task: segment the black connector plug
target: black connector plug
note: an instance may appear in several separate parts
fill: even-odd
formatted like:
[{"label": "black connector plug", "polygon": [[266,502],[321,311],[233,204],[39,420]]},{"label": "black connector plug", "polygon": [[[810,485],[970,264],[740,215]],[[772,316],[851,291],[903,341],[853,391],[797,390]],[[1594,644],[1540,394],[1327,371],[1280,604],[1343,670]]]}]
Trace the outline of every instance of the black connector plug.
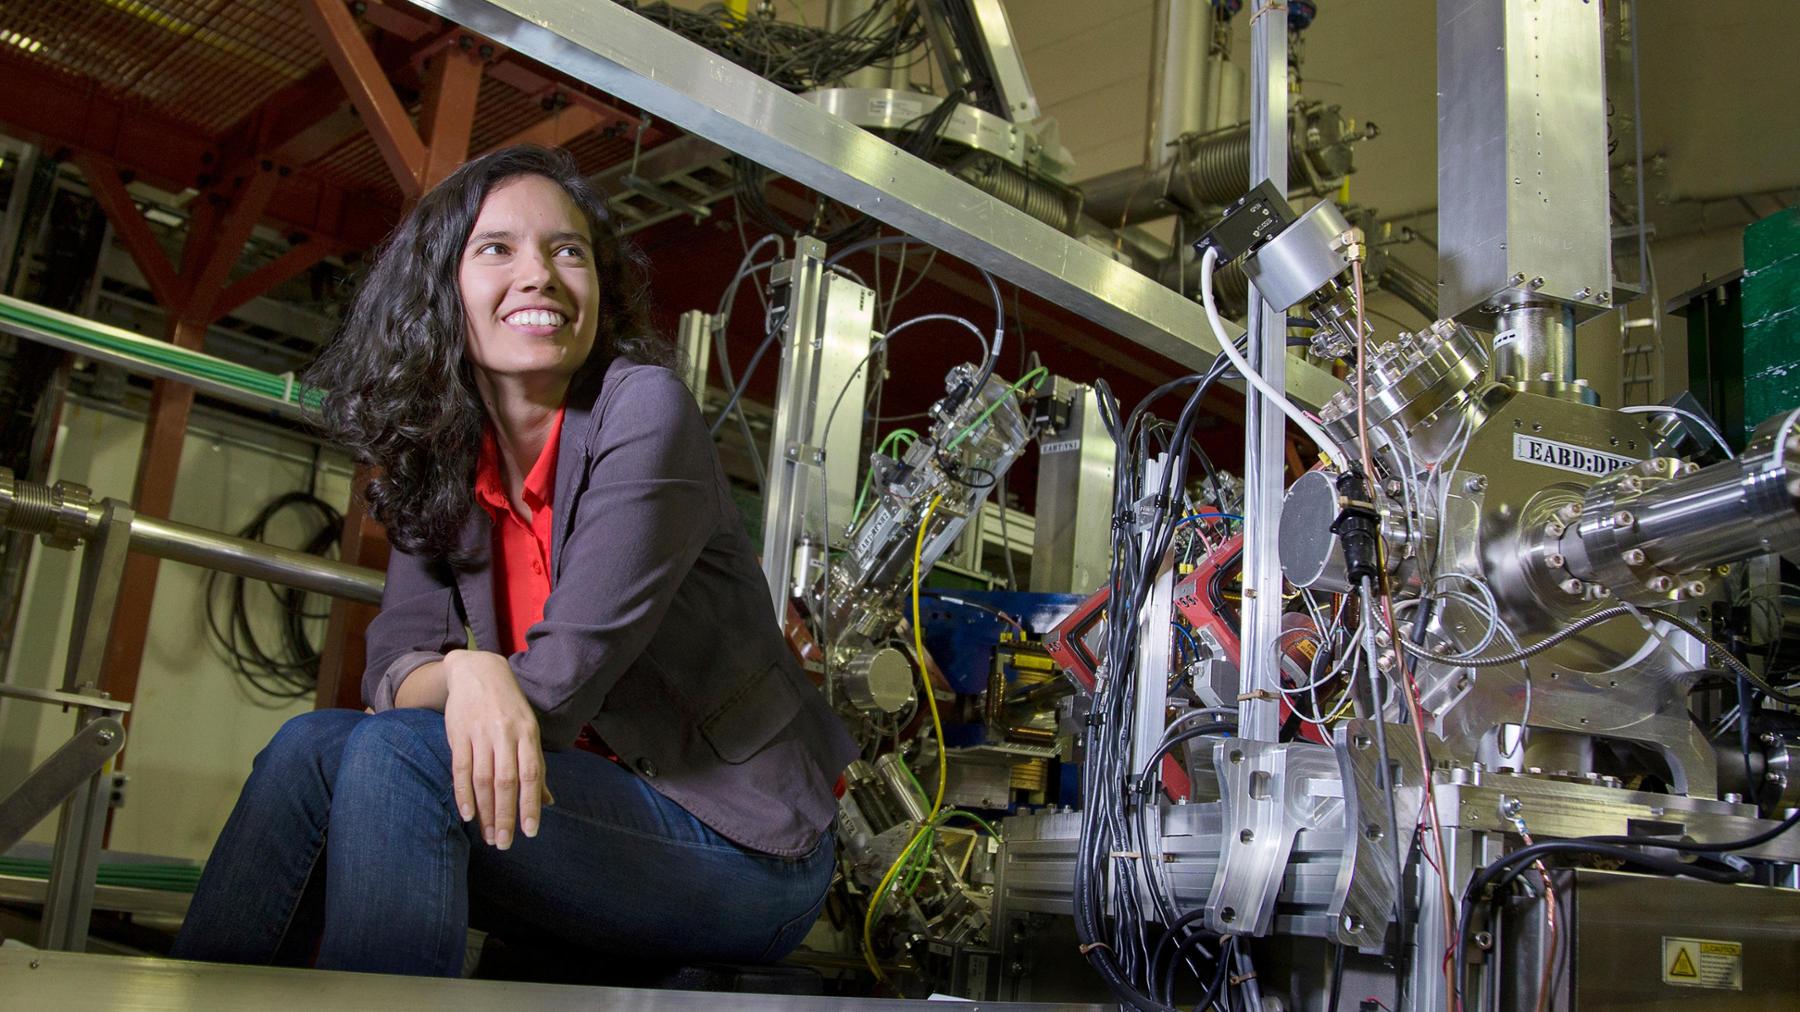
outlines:
[{"label": "black connector plug", "polygon": [[1359,467],[1353,464],[1339,478],[1337,484],[1340,506],[1340,512],[1331,529],[1339,539],[1343,549],[1349,582],[1359,587],[1365,579],[1374,580],[1380,577],[1379,515],[1375,509],[1366,480]]},{"label": "black connector plug", "polygon": [[1287,228],[1297,217],[1283,194],[1267,180],[1240,197],[1227,209],[1222,219],[1193,244],[1197,254],[1203,255],[1209,248],[1217,250],[1218,260],[1221,265],[1252,252]]}]

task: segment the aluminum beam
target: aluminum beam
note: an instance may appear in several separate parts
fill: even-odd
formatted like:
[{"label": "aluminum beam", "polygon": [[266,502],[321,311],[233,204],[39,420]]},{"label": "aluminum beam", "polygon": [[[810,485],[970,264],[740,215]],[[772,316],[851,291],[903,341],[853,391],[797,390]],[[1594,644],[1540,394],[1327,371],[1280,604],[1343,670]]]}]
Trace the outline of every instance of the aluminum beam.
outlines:
[{"label": "aluminum beam", "polygon": [[[966,183],[618,5],[587,0],[413,0],[418,5],[695,134],[740,153],[781,174],[1072,311],[1188,368],[1205,369],[1219,353],[1199,305],[1104,254],[975,189]],[[1287,368],[1287,391],[1296,401],[1317,408],[1342,385],[1332,376],[1295,358]]]}]

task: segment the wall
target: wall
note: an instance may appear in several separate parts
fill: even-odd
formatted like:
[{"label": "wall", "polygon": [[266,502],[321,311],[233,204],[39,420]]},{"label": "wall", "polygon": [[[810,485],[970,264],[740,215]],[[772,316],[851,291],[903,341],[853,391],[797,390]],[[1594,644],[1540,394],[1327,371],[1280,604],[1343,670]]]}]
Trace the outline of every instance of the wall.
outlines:
[{"label": "wall", "polygon": [[[254,755],[288,716],[311,709],[311,698],[281,704],[251,695],[217,652],[206,629],[204,607],[206,571],[165,561],[161,566],[135,709],[131,718],[124,766],[130,778],[125,807],[115,814],[111,848],[203,860],[224,823]],[[300,439],[197,409],[185,443],[172,520],[235,533],[276,493],[307,487],[313,447]],[[34,551],[9,672],[13,684],[59,688],[79,569],[79,555],[38,546]],[[71,402],[65,409],[51,476],[87,484],[99,496],[130,499],[143,428],[141,417],[123,417],[115,410]],[[74,719],[54,707],[9,700],[0,702],[0,795],[67,738]],[[348,501],[348,469],[340,455],[329,454],[320,470],[316,494],[341,510]],[[297,547],[306,535],[298,518],[271,529],[270,541]],[[250,583],[247,596],[253,612],[275,607],[260,584]],[[50,842],[56,825],[52,815],[28,839]],[[315,642],[322,636],[322,623],[315,623]]]}]

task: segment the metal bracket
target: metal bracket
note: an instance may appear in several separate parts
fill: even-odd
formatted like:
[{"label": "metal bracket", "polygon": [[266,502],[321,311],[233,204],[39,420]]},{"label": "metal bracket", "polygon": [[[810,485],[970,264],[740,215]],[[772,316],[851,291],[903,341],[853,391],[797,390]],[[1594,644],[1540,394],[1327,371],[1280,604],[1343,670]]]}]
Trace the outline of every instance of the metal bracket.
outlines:
[{"label": "metal bracket", "polygon": [[104,769],[106,765],[124,746],[125,730],[116,718],[108,716],[92,720],[34,769],[13,791],[0,801],[0,852],[5,852],[82,785]]},{"label": "metal bracket", "polygon": [[[1300,742],[1276,743],[1239,738],[1222,741],[1214,747],[1214,760],[1220,781],[1223,816],[1219,864],[1208,901],[1206,927],[1222,934],[1262,935],[1268,932],[1297,832],[1336,828],[1342,817],[1341,799],[1337,797],[1338,766],[1331,752],[1321,746]],[[1313,782],[1329,782],[1333,789],[1319,793],[1309,787]]]},{"label": "metal bracket", "polygon": [[[1402,727],[1355,718],[1336,729],[1333,748],[1345,788],[1343,858],[1329,911],[1333,922],[1333,937],[1337,942],[1367,950],[1382,947],[1402,878],[1395,850],[1411,846],[1399,839],[1393,817],[1398,812],[1418,812],[1425,778],[1413,737]],[[1388,774],[1383,778],[1378,734],[1387,735]],[[1390,810],[1386,785],[1393,784],[1394,804]]]}]

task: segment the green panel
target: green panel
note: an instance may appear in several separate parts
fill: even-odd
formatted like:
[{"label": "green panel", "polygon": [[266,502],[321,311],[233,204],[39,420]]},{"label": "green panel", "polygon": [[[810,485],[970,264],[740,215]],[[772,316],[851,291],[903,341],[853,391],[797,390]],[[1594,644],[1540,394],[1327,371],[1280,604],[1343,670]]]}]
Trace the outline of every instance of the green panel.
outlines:
[{"label": "green panel", "polygon": [[1800,208],[1790,208],[1748,226],[1744,238],[1745,272],[1743,280],[1744,400],[1743,425],[1746,432],[1771,415],[1793,409],[1800,401]]}]

